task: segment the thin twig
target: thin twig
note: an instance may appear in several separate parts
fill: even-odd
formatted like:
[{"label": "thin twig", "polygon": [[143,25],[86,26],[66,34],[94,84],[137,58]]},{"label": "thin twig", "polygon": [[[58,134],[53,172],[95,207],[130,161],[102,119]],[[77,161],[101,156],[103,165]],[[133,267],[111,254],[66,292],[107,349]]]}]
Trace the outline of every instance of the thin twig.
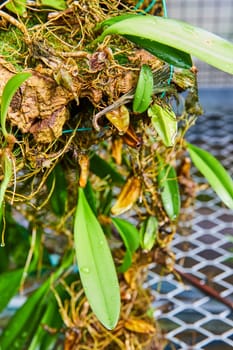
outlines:
[{"label": "thin twig", "polygon": [[200,290],[212,297],[216,299],[227,306],[231,309],[233,310],[233,302],[230,300],[221,296],[216,290],[209,286],[203,283],[202,281],[195,277],[190,274],[186,273],[182,271],[178,268],[174,268],[174,269],[181,277],[185,279]]}]

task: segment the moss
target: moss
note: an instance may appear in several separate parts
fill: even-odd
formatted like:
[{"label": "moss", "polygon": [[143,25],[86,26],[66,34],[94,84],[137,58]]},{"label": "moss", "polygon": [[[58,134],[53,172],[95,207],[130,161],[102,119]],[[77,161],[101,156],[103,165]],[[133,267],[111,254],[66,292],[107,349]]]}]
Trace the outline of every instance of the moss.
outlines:
[{"label": "moss", "polygon": [[24,42],[23,38],[23,34],[16,28],[11,26],[6,30],[0,30],[0,55],[7,61],[12,64],[19,71],[23,69],[23,64],[24,62],[27,49]]}]

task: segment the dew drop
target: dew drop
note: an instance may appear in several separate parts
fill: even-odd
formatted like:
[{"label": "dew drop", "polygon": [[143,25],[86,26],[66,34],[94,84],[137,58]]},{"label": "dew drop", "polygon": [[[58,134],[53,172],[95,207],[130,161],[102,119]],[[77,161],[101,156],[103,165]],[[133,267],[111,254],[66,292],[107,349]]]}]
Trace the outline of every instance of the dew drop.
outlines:
[{"label": "dew drop", "polygon": [[80,271],[81,269],[82,272],[87,274],[90,273],[90,269],[88,267],[84,266],[85,267],[81,267]]},{"label": "dew drop", "polygon": [[100,246],[103,246],[104,242],[103,240],[100,240],[99,243]]},{"label": "dew drop", "polygon": [[20,347],[20,343],[17,341],[13,343],[13,347],[16,349],[18,349]]},{"label": "dew drop", "polygon": [[5,247],[5,243],[2,242],[0,245],[1,247]]}]

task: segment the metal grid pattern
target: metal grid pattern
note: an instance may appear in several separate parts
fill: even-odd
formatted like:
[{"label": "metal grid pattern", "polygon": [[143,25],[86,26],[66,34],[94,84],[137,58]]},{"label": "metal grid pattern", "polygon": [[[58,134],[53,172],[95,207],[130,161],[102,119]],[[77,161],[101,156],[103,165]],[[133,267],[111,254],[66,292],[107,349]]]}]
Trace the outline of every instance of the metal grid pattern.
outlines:
[{"label": "metal grid pattern", "polygon": [[[233,0],[169,0],[167,2],[168,14],[170,18],[180,19],[210,31],[227,39],[233,41]],[[199,71],[198,80],[200,86],[233,86],[233,77],[226,73],[220,71],[194,58],[194,62]]]},{"label": "metal grid pattern", "polygon": [[[164,350],[182,349],[186,350],[190,349],[197,350],[228,350],[233,349],[233,310],[185,281],[178,281],[171,275],[160,277],[156,272],[156,267],[152,267],[147,284],[151,289],[156,299],[154,305],[156,317],[167,335],[168,344]],[[233,237],[233,213],[224,207],[212,190],[209,188],[199,193],[194,210],[192,207],[188,213],[189,217],[187,221],[183,223],[172,244],[172,249],[175,254],[178,268],[184,272],[197,277],[202,283],[207,285],[219,292],[221,296],[233,301],[233,242],[229,237]],[[233,174],[233,103],[228,97],[233,95],[233,90],[220,93],[215,90],[207,93],[204,100],[209,100],[212,104],[209,109],[210,113],[200,118],[189,137],[189,141],[208,150],[218,158],[227,169]],[[196,171],[194,175],[197,182],[203,183],[204,179]],[[223,104],[216,110],[216,102]]]}]

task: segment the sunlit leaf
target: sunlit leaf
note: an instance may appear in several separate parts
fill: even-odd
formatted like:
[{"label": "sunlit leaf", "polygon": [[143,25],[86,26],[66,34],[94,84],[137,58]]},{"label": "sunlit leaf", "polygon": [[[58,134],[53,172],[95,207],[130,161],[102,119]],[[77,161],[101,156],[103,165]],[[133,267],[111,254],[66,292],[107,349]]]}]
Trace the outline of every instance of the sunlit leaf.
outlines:
[{"label": "sunlit leaf", "polygon": [[93,213],[85,197],[84,190],[79,187],[79,194],[78,203],[75,215],[74,232],[75,248],[80,275],[84,290],[93,311],[101,323],[108,329],[113,329],[116,325],[118,321],[120,309],[120,294],[117,276],[113,260],[109,246],[102,229],[97,219]]},{"label": "sunlit leaf", "polygon": [[8,303],[11,299],[17,292],[19,287],[22,276],[23,271],[21,268],[20,270],[16,270],[8,272],[2,273],[0,275],[0,293],[1,297],[0,300],[0,312],[6,307]]},{"label": "sunlit leaf", "polygon": [[12,12],[18,15],[22,16],[26,10],[26,6],[27,0],[12,0],[6,4],[6,8]]},{"label": "sunlit leaf", "polygon": [[212,155],[208,152],[198,147],[188,143],[187,147],[193,162],[197,168],[207,180],[211,186],[217,194],[227,207],[233,210],[233,181],[230,176],[218,160]]},{"label": "sunlit leaf", "polygon": [[170,219],[173,220],[177,219],[178,216],[180,211],[180,195],[179,188],[175,168],[168,164],[161,164],[160,167],[158,177],[159,188],[160,190],[162,202],[165,210]]},{"label": "sunlit leaf", "polygon": [[66,7],[66,2],[63,0],[42,0],[40,1],[42,6],[50,7],[55,9],[58,10],[65,10],[67,6]]},{"label": "sunlit leaf", "polygon": [[124,272],[131,266],[132,262],[132,256],[139,246],[139,233],[135,226],[129,222],[123,219],[117,218],[112,218],[112,222],[116,228],[120,235],[123,241],[126,248],[126,253],[122,264],[118,269],[119,272]]},{"label": "sunlit leaf", "polygon": [[151,117],[152,124],[155,129],[161,138],[163,142],[166,147],[170,147],[174,145],[175,139],[177,132],[177,122],[175,114],[172,110],[167,107],[163,107],[158,104],[154,103],[148,110],[148,116]]},{"label": "sunlit leaf", "polygon": [[[149,15],[144,16],[132,15],[131,19],[128,15],[124,20],[120,16],[120,21],[116,22],[118,17],[114,18],[114,23],[105,29],[101,36],[98,40],[102,40],[106,35],[115,34],[126,36],[130,36],[130,39],[136,43],[139,37],[141,42],[145,39],[151,41],[150,47],[158,42],[163,45],[169,46],[195,56],[201,60],[206,62],[211,65],[226,72],[233,74],[233,44],[214,34],[185,22],[173,19],[153,16]],[[103,28],[107,23],[108,22],[103,22]]]},{"label": "sunlit leaf", "polygon": [[2,131],[4,136],[7,136],[6,123],[6,119],[9,106],[14,95],[17,90],[25,80],[27,80],[31,75],[31,73],[18,73],[11,78],[9,79],[4,88],[3,91],[1,99],[1,125]]}]

